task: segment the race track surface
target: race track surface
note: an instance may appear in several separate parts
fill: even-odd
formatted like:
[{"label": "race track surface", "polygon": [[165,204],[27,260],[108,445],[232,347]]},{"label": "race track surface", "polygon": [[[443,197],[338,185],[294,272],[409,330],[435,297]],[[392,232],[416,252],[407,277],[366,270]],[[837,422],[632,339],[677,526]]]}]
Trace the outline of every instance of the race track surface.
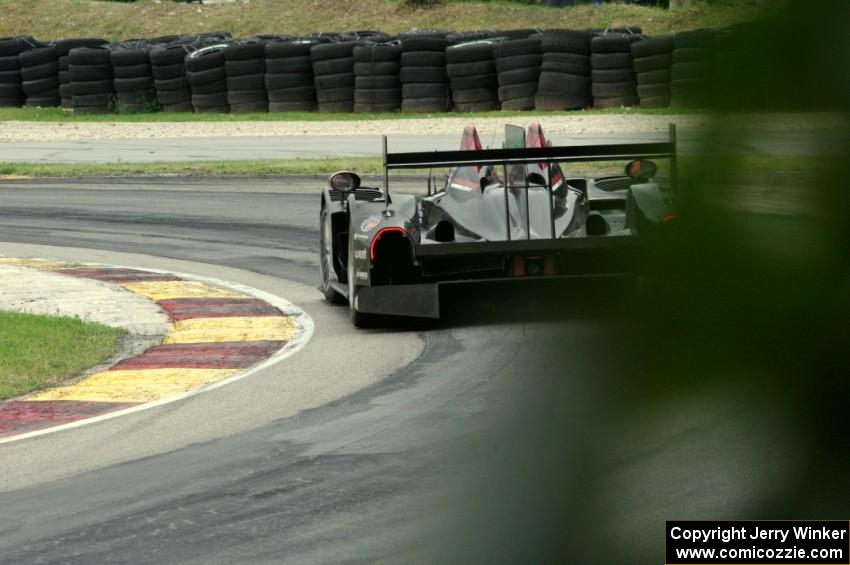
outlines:
[{"label": "race track surface", "polygon": [[[463,297],[447,321],[427,326],[354,331],[344,308],[325,305],[316,289],[318,180],[161,180],[146,182],[3,182],[0,186],[0,237],[2,253],[171,269],[248,284],[295,302],[315,320],[317,334],[301,353],[253,378],[144,413],[0,447],[0,562],[83,563],[389,562],[535,561],[529,552],[554,524],[563,543],[574,543],[581,563],[580,543],[599,535],[617,555],[634,563],[659,562],[663,519],[733,515],[784,481],[778,469],[791,468],[789,438],[714,390],[695,391],[692,401],[658,409],[625,425],[610,416],[622,411],[613,383],[627,382],[634,367],[631,330],[605,293],[584,293],[557,316],[529,314],[508,297],[498,300]],[[769,470],[756,488],[746,477]]]}]

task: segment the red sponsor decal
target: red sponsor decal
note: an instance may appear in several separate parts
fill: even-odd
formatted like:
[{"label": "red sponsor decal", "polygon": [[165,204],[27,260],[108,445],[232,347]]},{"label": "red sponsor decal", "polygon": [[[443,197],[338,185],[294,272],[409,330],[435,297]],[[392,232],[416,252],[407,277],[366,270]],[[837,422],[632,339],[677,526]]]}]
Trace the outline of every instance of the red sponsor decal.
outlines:
[{"label": "red sponsor decal", "polygon": [[367,232],[371,231],[380,224],[381,217],[377,215],[373,215],[366,219],[361,223],[360,228],[361,232]]}]

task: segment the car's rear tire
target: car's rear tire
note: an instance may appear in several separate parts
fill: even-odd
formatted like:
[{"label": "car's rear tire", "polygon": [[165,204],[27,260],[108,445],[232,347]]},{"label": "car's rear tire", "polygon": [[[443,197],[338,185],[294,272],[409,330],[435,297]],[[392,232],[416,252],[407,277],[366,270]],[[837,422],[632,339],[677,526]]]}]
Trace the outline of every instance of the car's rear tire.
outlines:
[{"label": "car's rear tire", "polygon": [[323,207],[320,216],[321,227],[320,234],[320,289],[324,296],[326,301],[335,304],[341,304],[345,303],[345,297],[334,289],[330,284],[331,276],[333,269],[332,237],[331,216],[327,207]]}]

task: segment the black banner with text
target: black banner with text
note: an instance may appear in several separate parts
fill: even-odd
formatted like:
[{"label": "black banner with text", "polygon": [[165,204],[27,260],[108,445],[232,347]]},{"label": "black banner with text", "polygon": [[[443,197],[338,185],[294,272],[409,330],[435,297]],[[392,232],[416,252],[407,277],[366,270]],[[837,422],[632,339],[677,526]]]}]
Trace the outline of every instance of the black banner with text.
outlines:
[{"label": "black banner with text", "polygon": [[850,522],[846,521],[666,521],[666,565],[730,564],[745,565],[801,564],[810,565],[832,565],[850,564]]}]

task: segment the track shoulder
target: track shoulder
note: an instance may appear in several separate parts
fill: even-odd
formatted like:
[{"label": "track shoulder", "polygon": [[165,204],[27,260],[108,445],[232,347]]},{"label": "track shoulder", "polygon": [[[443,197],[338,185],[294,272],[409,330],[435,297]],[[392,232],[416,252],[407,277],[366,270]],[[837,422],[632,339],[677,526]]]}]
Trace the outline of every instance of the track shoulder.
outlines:
[{"label": "track shoulder", "polygon": [[349,325],[344,308],[327,308],[316,290],[307,286],[231,268],[131,254],[24,244],[3,244],[3,252],[8,255],[48,257],[57,260],[133,265],[145,269],[158,269],[229,280],[289,299],[298,304],[315,320],[316,331],[312,339],[283,365],[259,368],[252,377],[206,393],[95,425],[3,446],[4,456],[0,462],[0,491],[16,490],[90,470],[133,460],[253,429],[344,397],[379,381],[413,361],[422,350],[422,339],[414,332],[358,332]]}]

